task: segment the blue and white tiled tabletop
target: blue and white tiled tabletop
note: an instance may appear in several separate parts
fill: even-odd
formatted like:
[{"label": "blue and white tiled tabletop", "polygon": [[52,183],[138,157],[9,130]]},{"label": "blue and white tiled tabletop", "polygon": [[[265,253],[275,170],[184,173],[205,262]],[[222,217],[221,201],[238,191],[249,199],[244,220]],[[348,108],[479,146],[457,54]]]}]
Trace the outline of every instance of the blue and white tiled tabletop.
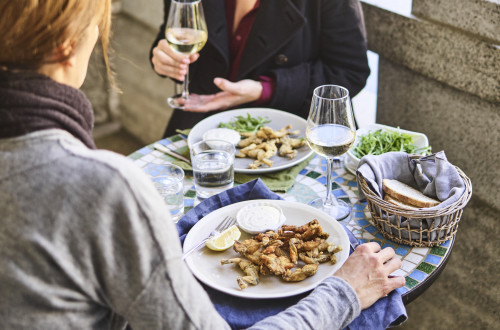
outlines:
[{"label": "blue and white tiled tabletop", "polygon": [[[361,243],[372,241],[379,243],[383,247],[389,246],[395,249],[396,254],[402,261],[402,267],[393,275],[406,276],[406,285],[398,290],[403,294],[408,293],[424,283],[439,267],[446,259],[451,250],[452,242],[450,240],[439,246],[433,247],[414,247],[398,244],[385,238],[371,222],[371,215],[365,202],[360,202],[358,198],[358,188],[354,175],[342,167],[333,171],[333,193],[339,198],[350,202],[353,206],[353,213],[350,219],[342,221],[353,233]],[[323,158],[316,156],[299,174],[293,187],[285,193],[277,193],[286,200],[300,202],[306,204],[319,196],[324,197],[326,193],[326,162]],[[170,162],[175,159],[158,151],[155,151],[151,145],[143,148],[128,156],[147,173],[153,164],[158,165]],[[195,204],[195,191],[191,176],[187,171],[185,180],[184,191],[185,212],[189,211]],[[158,142],[182,153],[187,149],[187,143],[184,135],[177,135],[162,140]]]}]

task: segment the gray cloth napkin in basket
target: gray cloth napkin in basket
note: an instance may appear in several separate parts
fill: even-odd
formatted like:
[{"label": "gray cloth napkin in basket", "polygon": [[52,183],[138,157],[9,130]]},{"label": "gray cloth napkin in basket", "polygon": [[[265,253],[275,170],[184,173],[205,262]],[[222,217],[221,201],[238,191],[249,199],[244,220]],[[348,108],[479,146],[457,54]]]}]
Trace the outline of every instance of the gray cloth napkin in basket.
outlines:
[{"label": "gray cloth napkin in basket", "polygon": [[[448,206],[458,201],[465,191],[465,184],[455,166],[449,163],[443,150],[437,153],[417,159],[410,158],[408,154],[403,152],[391,152],[376,156],[372,155],[365,156],[361,159],[357,169],[357,174],[362,176],[372,191],[383,199],[382,179],[396,179],[420,191],[426,195],[442,202],[438,205],[424,210],[428,211],[437,210]],[[441,224],[441,221],[448,221],[440,217],[439,217],[424,220],[424,229],[429,228],[435,228]],[[410,228],[419,228],[421,221],[410,221]],[[408,225],[403,221],[400,225],[404,227]],[[435,240],[434,232],[429,239]],[[390,217],[391,221],[394,225],[396,220]],[[364,197],[360,189],[360,198]]]}]

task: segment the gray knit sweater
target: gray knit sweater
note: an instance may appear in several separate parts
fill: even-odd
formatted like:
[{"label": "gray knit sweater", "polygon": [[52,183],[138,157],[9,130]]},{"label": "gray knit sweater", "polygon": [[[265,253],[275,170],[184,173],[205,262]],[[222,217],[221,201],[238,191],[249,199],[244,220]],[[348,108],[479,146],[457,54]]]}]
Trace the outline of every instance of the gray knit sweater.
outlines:
[{"label": "gray knit sweater", "polygon": [[[229,327],[216,311],[202,288],[191,274],[181,259],[181,249],[176,230],[161,199],[145,174],[125,157],[106,151],[89,149],[67,132],[56,129],[50,129],[0,141],[0,329],[120,329],[128,322],[133,329],[224,329]],[[275,329],[332,329],[345,327],[360,311],[359,301],[351,287],[341,279],[333,277],[324,282],[305,300],[281,313],[255,324],[252,328]]]}]

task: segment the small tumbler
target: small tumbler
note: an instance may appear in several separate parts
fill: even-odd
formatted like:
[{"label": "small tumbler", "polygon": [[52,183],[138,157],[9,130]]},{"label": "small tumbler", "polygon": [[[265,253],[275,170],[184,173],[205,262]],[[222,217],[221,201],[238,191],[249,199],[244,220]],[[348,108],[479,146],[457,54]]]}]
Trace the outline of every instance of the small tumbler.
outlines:
[{"label": "small tumbler", "polygon": [[234,183],[234,167],[235,148],[233,144],[222,140],[206,140],[194,144],[190,148],[196,194],[197,198],[200,202],[227,189],[232,188]]},{"label": "small tumbler", "polygon": [[176,222],[184,215],[184,186],[183,182],[184,178],[184,171],[178,166],[171,164],[165,164],[163,165],[156,165],[149,173],[155,187],[165,202],[170,212],[172,220]]}]

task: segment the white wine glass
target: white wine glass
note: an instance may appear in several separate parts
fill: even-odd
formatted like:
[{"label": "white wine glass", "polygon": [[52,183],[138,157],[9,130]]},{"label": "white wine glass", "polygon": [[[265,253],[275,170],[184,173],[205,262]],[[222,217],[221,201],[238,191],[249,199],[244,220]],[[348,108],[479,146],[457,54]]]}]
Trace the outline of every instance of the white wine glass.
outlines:
[{"label": "white wine glass", "polygon": [[[208,37],[207,28],[202,6],[201,0],[173,0],[171,3],[165,31],[167,41],[171,48],[177,52],[188,56],[199,52],[204,46]],[[201,98],[196,95],[190,95],[188,90],[189,78],[189,66],[188,66],[183,85],[182,93],[168,98],[168,104],[175,109],[183,109],[189,100],[189,107],[195,107],[201,102]]]},{"label": "white wine glass", "polygon": [[311,202],[311,205],[322,210],[337,220],[341,220],[347,218],[351,212],[351,205],[341,200],[332,195],[332,180],[333,162],[334,158],[343,155],[353,145],[355,138],[355,124],[351,101],[348,90],[342,86],[332,85],[324,85],[316,88],[313,93],[309,116],[307,120],[306,137],[307,142],[312,150],[327,160],[327,180],[326,184],[327,192],[325,199],[319,198]]}]

